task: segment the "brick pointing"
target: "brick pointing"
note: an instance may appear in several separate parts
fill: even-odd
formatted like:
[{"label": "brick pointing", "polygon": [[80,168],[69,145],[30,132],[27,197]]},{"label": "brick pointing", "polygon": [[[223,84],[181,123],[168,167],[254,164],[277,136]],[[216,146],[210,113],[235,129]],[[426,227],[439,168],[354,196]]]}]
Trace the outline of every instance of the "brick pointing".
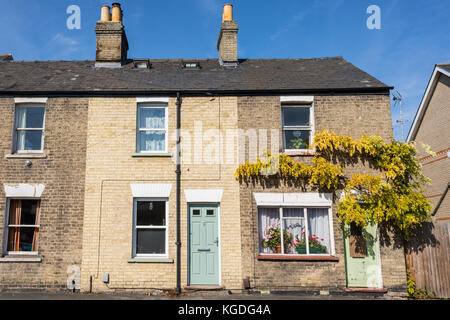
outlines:
[{"label": "brick pointing", "polygon": [[65,288],[67,279],[67,266],[74,265],[81,267],[82,233],[84,198],[85,163],[87,116],[88,100],[83,98],[49,98],[46,106],[44,151],[47,155],[47,159],[31,159],[33,163],[31,168],[25,167],[25,159],[6,159],[5,155],[10,154],[12,146],[12,132],[15,106],[13,98],[0,98],[0,109],[3,115],[0,120],[0,148],[1,152],[0,165],[0,242],[4,249],[5,215],[6,200],[4,192],[3,183],[11,184],[22,183],[41,183],[46,185],[41,200],[40,228],[38,246],[39,255],[42,259],[42,263],[0,263],[0,288]]}]

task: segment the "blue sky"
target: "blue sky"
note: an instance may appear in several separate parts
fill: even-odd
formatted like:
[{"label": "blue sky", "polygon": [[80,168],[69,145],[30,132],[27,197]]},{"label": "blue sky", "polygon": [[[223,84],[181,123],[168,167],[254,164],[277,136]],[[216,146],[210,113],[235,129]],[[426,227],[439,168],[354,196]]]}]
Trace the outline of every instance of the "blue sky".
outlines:
[{"label": "blue sky", "polygon": [[[389,85],[393,86],[402,94],[404,119],[409,120],[404,127],[406,136],[435,64],[445,62],[450,63],[450,23],[448,17],[450,10],[450,0],[409,1],[405,0],[263,0],[228,1],[234,5],[234,19],[239,23],[238,45],[240,58],[302,58],[340,56]],[[94,26],[100,15],[100,6],[116,1],[82,0],[0,0],[1,7],[0,16],[0,53],[13,53],[15,60],[95,60],[95,37]],[[220,26],[222,7],[227,1],[211,0],[167,0],[163,1],[121,0],[124,13],[124,21],[130,46],[129,58],[215,58],[217,37]],[[67,15],[66,10],[69,5],[78,5],[81,10],[81,30],[69,30],[66,26]],[[378,5],[381,10],[381,30],[369,30],[366,26],[367,15],[366,10],[369,5]],[[399,119],[399,108],[392,108],[392,114],[395,139],[401,140],[401,127],[394,122]]]}]

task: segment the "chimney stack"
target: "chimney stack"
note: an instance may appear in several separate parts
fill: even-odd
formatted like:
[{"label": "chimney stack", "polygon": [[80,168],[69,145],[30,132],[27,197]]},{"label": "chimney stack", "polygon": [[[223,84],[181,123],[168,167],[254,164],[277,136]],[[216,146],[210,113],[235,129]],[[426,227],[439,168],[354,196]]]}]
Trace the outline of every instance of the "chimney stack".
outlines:
[{"label": "chimney stack", "polygon": [[237,22],[233,18],[233,11],[232,13],[233,6],[230,4],[225,4],[223,8],[222,23],[217,43],[217,46],[219,58],[219,64],[226,66],[237,66],[238,62],[237,41],[238,26]]},{"label": "chimney stack", "polygon": [[95,29],[96,35],[96,66],[101,67],[119,67],[127,61],[128,42],[123,24],[123,12],[119,3],[112,3],[112,14],[109,6],[101,6],[101,20],[97,22]]}]

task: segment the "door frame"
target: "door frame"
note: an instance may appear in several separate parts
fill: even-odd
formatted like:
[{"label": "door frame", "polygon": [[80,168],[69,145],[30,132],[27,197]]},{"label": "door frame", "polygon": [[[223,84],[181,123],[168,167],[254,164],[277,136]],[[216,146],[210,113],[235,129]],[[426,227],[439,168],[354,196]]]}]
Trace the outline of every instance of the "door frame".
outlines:
[{"label": "door frame", "polygon": [[213,206],[217,207],[217,222],[218,246],[218,265],[219,281],[218,285],[220,286],[222,285],[222,281],[221,250],[221,228],[220,207],[220,203],[196,202],[188,202],[187,205],[187,244],[188,242],[187,249],[187,285],[190,286],[191,284],[190,274],[191,268],[191,239],[190,234],[191,230],[191,206],[200,205]]},{"label": "door frame", "polygon": [[[377,241],[376,240],[374,246],[375,256],[378,262],[378,285],[377,289],[382,289],[384,285],[383,282],[382,265],[380,245],[380,235],[379,231],[378,224],[375,224],[375,233]],[[348,274],[348,266],[349,262],[347,258],[347,254],[350,258],[349,249],[349,245],[346,244],[349,243],[349,237],[345,237],[343,238],[344,242],[344,259],[345,265],[346,287],[348,288],[352,288],[348,286],[349,281]],[[349,226],[345,225],[344,224],[344,228],[349,228]],[[372,287],[367,287],[367,282],[366,284],[366,288],[374,288]]]}]

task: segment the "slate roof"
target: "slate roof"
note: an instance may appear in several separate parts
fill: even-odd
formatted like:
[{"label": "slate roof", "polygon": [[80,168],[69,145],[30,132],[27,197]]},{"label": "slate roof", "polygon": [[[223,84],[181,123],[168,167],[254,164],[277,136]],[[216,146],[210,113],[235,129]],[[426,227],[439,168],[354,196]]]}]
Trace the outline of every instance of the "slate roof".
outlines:
[{"label": "slate roof", "polygon": [[302,92],[360,90],[372,91],[389,90],[388,86],[348,62],[341,57],[302,59],[255,59],[241,60],[238,68],[225,68],[220,66],[217,59],[199,59],[200,70],[182,69],[182,59],[158,59],[150,60],[152,67],[148,69],[135,69],[132,60],[121,68],[95,68],[95,61],[18,61],[0,62],[0,94],[17,93],[33,93],[37,92],[54,93],[70,92],[74,94],[79,93],[148,93],[181,91],[186,92],[240,92],[277,91],[284,92],[293,91]]}]

